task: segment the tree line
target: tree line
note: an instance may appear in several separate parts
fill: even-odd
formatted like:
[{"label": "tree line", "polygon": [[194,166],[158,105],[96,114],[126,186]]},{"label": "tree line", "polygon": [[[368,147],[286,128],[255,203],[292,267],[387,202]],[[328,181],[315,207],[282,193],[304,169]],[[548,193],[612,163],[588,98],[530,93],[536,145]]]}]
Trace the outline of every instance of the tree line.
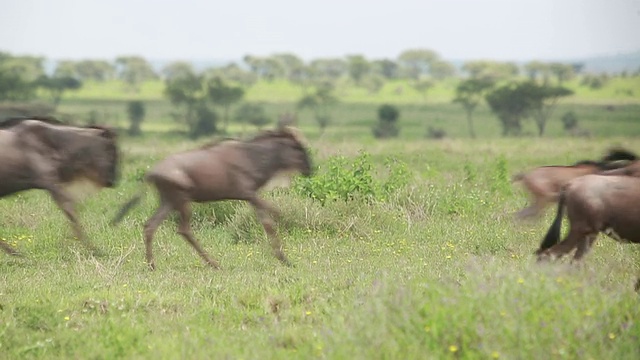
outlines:
[{"label": "tree line", "polygon": [[[465,109],[470,136],[475,137],[473,114],[479,103],[486,102],[501,123],[504,135],[520,134],[523,119],[534,118],[540,136],[544,134],[546,122],[559,98],[573,93],[562,85],[582,71],[584,65],[531,61],[521,68],[514,63],[483,60],[466,61],[459,70],[451,63],[444,60],[434,51],[427,49],[412,49],[401,52],[395,59],[380,59],[370,60],[361,55],[350,55],[343,58],[321,58],[306,62],[293,53],[278,53],[268,56],[245,55],[241,62],[197,71],[191,63],[186,61],[171,62],[158,71],[145,59],[139,56],[120,56],[113,60],[59,60],[53,72],[48,75],[44,70],[45,57],[17,56],[0,52],[0,101],[27,101],[34,98],[38,89],[44,89],[50,96],[53,104],[57,106],[65,91],[80,88],[84,82],[103,82],[116,79],[124,82],[127,91],[136,92],[145,81],[161,79],[165,82],[165,95],[175,106],[174,118],[186,124],[190,136],[226,131],[230,119],[235,118],[260,127],[269,121],[258,104],[242,104],[232,113],[232,107],[240,102],[248,89],[258,81],[285,80],[300,87],[302,96],[297,103],[297,109],[311,111],[319,127],[324,130],[331,120],[331,107],[339,101],[334,92],[337,86],[346,82],[350,85],[367,89],[369,93],[377,93],[387,81],[401,79],[426,98],[429,89],[439,82],[452,77],[459,77],[454,100]],[[607,76],[583,76],[583,85],[597,88],[607,81]],[[139,119],[137,129],[132,133],[139,133]],[[395,91],[403,92],[401,86]]]}]

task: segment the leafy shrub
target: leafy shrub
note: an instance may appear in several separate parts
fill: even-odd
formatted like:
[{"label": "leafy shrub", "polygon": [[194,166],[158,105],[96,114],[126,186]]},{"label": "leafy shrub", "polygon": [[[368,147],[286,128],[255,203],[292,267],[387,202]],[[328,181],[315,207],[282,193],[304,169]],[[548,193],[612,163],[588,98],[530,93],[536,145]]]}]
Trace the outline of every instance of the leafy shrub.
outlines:
[{"label": "leafy shrub", "polygon": [[397,137],[399,133],[399,130],[397,126],[397,119],[399,118],[400,114],[399,110],[394,106],[385,104],[378,107],[378,117],[379,121],[377,125],[373,129],[373,135],[377,138],[382,138]]},{"label": "leafy shrub", "polygon": [[566,112],[561,118],[561,122],[562,120],[564,130],[568,131],[577,128],[577,124],[578,120],[577,117],[573,111],[568,111],[570,112]]},{"label": "leafy shrub", "polygon": [[447,135],[445,130],[441,128],[435,128],[431,126],[429,126],[427,130],[426,137],[426,138],[433,139],[442,139],[446,137]]},{"label": "leafy shrub", "polygon": [[235,114],[235,118],[238,122],[242,122],[250,124],[254,126],[259,129],[271,122],[271,119],[267,115],[263,106],[259,104],[253,103],[245,103],[237,109]]},{"label": "leafy shrub", "polygon": [[130,124],[129,130],[128,131],[130,136],[140,136],[142,132],[140,126],[144,119],[145,115],[145,107],[143,102],[138,100],[128,102],[127,107],[127,112]]},{"label": "leafy shrub", "polygon": [[312,178],[297,178],[294,188],[299,193],[318,201],[323,204],[329,201],[350,201],[360,197],[368,201],[375,200],[386,200],[389,196],[403,188],[409,183],[409,173],[405,164],[397,159],[389,158],[385,159],[385,167],[388,173],[385,179],[381,179],[374,174],[374,170],[369,153],[362,151],[357,157],[351,160],[343,156],[331,156],[322,167],[323,171],[319,171]]},{"label": "leafy shrub", "polygon": [[217,113],[205,105],[202,105],[197,108],[196,113],[195,125],[191,128],[189,136],[193,139],[203,136],[210,135],[216,133],[217,129],[217,123],[218,117]]}]

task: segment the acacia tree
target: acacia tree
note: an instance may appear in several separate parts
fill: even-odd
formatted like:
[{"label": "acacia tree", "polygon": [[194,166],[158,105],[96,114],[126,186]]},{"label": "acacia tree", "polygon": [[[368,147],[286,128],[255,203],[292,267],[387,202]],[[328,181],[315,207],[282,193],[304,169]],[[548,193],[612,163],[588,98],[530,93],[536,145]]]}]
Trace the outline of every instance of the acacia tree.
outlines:
[{"label": "acacia tree", "polygon": [[222,67],[210,68],[204,71],[203,75],[207,78],[215,78],[217,77],[228,83],[235,84],[247,89],[257,82],[258,78],[254,73],[247,71],[243,69],[235,63],[231,63]]},{"label": "acacia tree", "polygon": [[255,103],[245,103],[238,107],[235,113],[235,120],[243,124],[250,124],[254,126],[258,129],[260,129],[271,122],[271,119],[267,115],[265,110],[263,106],[259,104]]},{"label": "acacia tree", "polygon": [[509,84],[501,87],[493,91],[486,95],[486,99],[492,110],[498,117],[501,121],[503,126],[503,135],[514,134],[519,134],[521,129],[521,121],[525,118],[531,116],[534,120],[537,127],[539,136],[543,136],[547,122],[555,107],[559,98],[573,94],[571,90],[561,87],[554,87],[543,85],[539,85],[531,80],[526,82]]},{"label": "acacia tree", "polygon": [[116,59],[116,63],[119,67],[119,71],[118,74],[121,80],[128,84],[133,91],[137,92],[142,82],[157,78],[157,76],[151,65],[143,58],[138,56],[123,56]]},{"label": "acacia tree", "polygon": [[531,114],[535,122],[538,129],[538,135],[543,136],[547,122],[556,107],[558,100],[562,97],[568,96],[573,94],[573,91],[560,86],[555,87],[549,86],[539,85],[533,82],[529,82],[522,84],[529,99]]},{"label": "acacia tree", "polygon": [[322,86],[317,86],[312,94],[304,95],[298,102],[297,107],[300,109],[310,109],[313,113],[320,130],[321,135],[326,130],[331,120],[330,107],[337,103],[337,99],[333,94],[333,87],[329,85]]},{"label": "acacia tree", "polygon": [[195,72],[191,63],[184,61],[175,61],[170,63],[163,67],[162,72],[164,78],[169,80],[174,79],[180,77],[189,76],[189,74],[193,74]]},{"label": "acacia tree", "polygon": [[522,126],[522,120],[527,116],[530,109],[530,102],[523,87],[518,84],[512,83],[500,87],[488,93],[485,98],[493,113],[497,116],[501,123],[503,131],[502,136],[515,135],[520,135]]},{"label": "acacia tree", "polygon": [[429,74],[431,65],[434,61],[438,60],[439,56],[435,51],[427,49],[411,49],[402,52],[398,57],[398,62],[402,68],[406,76],[414,80],[418,80],[422,75]]},{"label": "acacia tree", "polygon": [[216,77],[207,81],[206,88],[208,99],[214,104],[220,106],[223,110],[224,132],[226,133],[228,128],[229,114],[230,107],[241,100],[244,95],[244,90],[240,87],[232,86],[226,83],[220,78]]},{"label": "acacia tree", "polygon": [[82,87],[82,83],[78,80],[72,77],[67,76],[61,77],[51,77],[44,75],[37,80],[36,85],[48,91],[51,97],[54,106],[58,106],[60,102],[65,91],[70,90],[74,90],[78,89]]},{"label": "acacia tree", "polygon": [[347,57],[348,63],[348,72],[351,78],[352,78],[356,85],[360,85],[363,79],[370,71],[371,66],[364,56],[360,55],[353,55]]},{"label": "acacia tree", "polygon": [[215,133],[216,127],[217,116],[208,106],[208,96],[204,89],[202,77],[193,73],[186,73],[181,76],[166,80],[165,94],[169,99],[173,105],[184,109],[184,113],[173,114],[175,118],[186,123],[188,129],[188,133],[191,138],[196,138],[199,136]]},{"label": "acacia tree", "polygon": [[34,84],[26,75],[23,71],[19,71],[15,68],[14,57],[7,53],[0,52],[0,101],[15,101],[28,100],[32,99],[35,95],[36,86]]},{"label": "acacia tree", "polygon": [[464,108],[467,115],[467,120],[469,133],[472,138],[476,137],[473,120],[473,113],[478,105],[483,99],[486,92],[493,87],[494,83],[489,79],[481,79],[469,78],[459,83],[456,89],[456,95],[453,102],[461,104]]}]

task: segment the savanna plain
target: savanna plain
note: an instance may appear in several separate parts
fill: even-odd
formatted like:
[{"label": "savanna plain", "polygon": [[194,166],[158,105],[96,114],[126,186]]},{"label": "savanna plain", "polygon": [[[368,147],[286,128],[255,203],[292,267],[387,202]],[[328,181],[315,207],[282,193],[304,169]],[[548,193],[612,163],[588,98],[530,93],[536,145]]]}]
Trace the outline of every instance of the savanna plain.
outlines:
[{"label": "savanna plain", "polygon": [[[282,211],[277,228],[293,267],[282,266],[272,255],[264,232],[247,203],[228,202],[194,205],[192,224],[196,237],[222,267],[212,271],[176,232],[175,216],[161,225],[154,243],[157,269],[151,272],[144,262],[143,225],[157,207],[157,196],[148,196],[115,228],[108,223],[120,206],[138,190],[143,172],[168,154],[195,147],[211,139],[194,141],[172,134],[167,102],[148,99],[143,138],[120,137],[123,162],[119,186],[86,197],[80,207],[80,219],[93,244],[102,249],[102,256],[94,257],[73,239],[68,222],[45,192],[32,191],[5,198],[0,203],[0,236],[24,253],[23,259],[0,254],[0,358],[153,359],[324,359],[640,359],[640,297],[632,288],[640,272],[640,247],[616,242],[602,235],[582,264],[572,265],[567,261],[537,264],[533,254],[551,222],[552,208],[541,219],[518,223],[512,215],[528,203],[527,195],[510,179],[513,174],[541,165],[570,164],[583,159],[598,159],[609,146],[618,145],[639,153],[640,107],[636,98],[609,106],[580,93],[561,103],[550,120],[546,137],[500,138],[498,122],[484,106],[475,112],[478,139],[467,138],[465,112],[457,105],[438,100],[437,93],[431,102],[400,103],[399,138],[378,141],[371,136],[378,104],[355,101],[336,105],[332,123],[321,135],[312,120],[301,116],[300,127],[307,136],[316,171],[311,179],[295,179],[291,187],[262,192],[262,196]],[[68,110],[101,107],[124,112],[125,101],[104,101],[90,95],[69,97],[60,106]],[[580,139],[563,134],[559,116],[573,110],[594,136]],[[425,138],[427,124],[446,129],[448,137],[438,140]],[[275,115],[293,106],[285,101],[266,103],[269,112]],[[235,126],[233,131],[255,131]],[[263,93],[248,94],[263,100]]]}]

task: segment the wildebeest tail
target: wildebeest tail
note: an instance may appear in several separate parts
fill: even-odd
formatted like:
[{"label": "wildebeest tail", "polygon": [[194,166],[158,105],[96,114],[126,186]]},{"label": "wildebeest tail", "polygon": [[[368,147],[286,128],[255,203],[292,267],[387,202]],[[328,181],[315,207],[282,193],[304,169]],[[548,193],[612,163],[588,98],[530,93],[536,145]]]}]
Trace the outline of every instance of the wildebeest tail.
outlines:
[{"label": "wildebeest tail", "polygon": [[124,204],[122,206],[118,212],[111,221],[109,225],[113,226],[117,225],[132,208],[139,204],[143,197],[146,193],[146,188],[144,182],[142,185],[143,187],[138,193]]},{"label": "wildebeest tail", "polygon": [[558,205],[557,213],[555,218],[540,246],[540,248],[535,252],[538,254],[558,243],[560,236],[562,222],[563,216],[565,199],[565,195],[564,191],[562,191],[559,198]]}]

